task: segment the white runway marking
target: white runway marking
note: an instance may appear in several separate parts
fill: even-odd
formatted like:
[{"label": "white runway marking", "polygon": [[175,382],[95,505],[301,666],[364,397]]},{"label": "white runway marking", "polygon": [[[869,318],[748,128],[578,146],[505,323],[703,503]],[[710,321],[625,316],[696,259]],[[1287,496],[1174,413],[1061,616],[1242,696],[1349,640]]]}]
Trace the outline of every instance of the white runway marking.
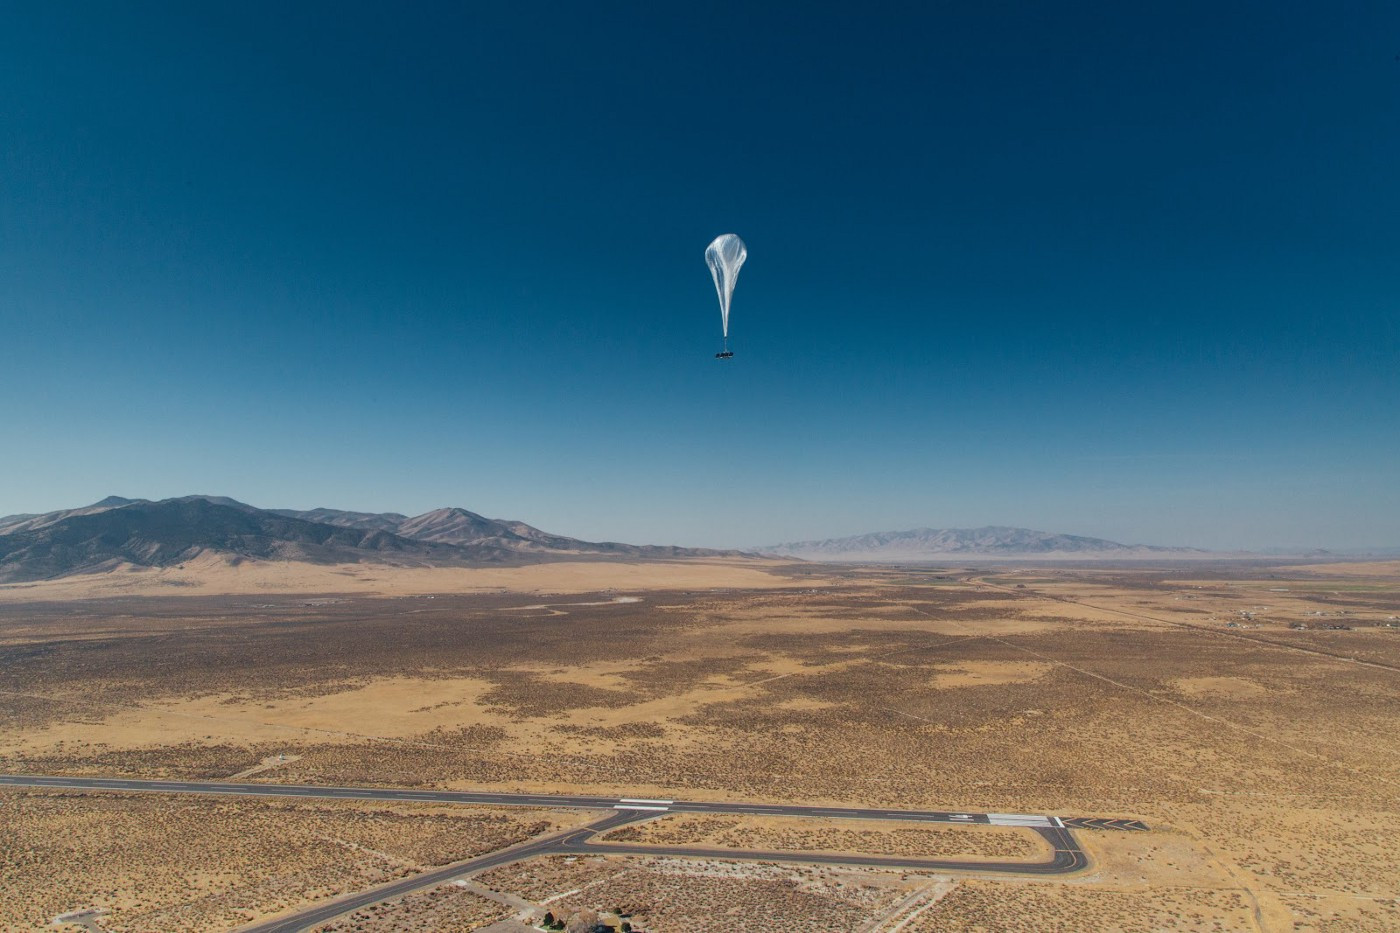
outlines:
[{"label": "white runway marking", "polygon": [[1019,814],[1003,814],[993,813],[987,815],[990,825],[1003,826],[1033,827],[1044,828],[1053,828],[1055,824],[1047,817],[1039,815]]}]

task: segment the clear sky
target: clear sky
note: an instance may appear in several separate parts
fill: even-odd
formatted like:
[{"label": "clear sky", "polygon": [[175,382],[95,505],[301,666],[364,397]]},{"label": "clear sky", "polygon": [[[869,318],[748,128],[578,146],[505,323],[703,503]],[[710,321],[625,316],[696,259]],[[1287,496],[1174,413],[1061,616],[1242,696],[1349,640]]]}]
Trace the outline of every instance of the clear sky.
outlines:
[{"label": "clear sky", "polygon": [[[0,514],[75,506],[107,495],[226,494],[267,507],[420,511],[451,504],[585,538],[724,546],[907,528],[1010,524],[1138,542],[1224,547],[1400,545],[1400,4],[1385,2],[684,4],[35,3],[0,10]],[[740,233],[750,250],[733,302],[730,363],[717,362],[719,315],[702,250],[721,232]]]}]

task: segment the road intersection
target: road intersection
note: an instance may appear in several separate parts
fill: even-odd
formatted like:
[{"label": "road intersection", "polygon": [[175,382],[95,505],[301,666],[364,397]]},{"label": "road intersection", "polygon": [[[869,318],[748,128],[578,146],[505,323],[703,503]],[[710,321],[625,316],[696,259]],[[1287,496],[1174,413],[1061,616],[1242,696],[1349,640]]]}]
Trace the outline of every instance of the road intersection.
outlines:
[{"label": "road intersection", "polygon": [[[1047,875],[1081,871],[1090,863],[1071,832],[1075,829],[1142,831],[1148,827],[1134,820],[1005,813],[985,813],[698,801],[654,798],[556,794],[479,792],[219,781],[190,781],[0,774],[0,786],[36,789],[334,799],[600,810],[607,814],[587,826],[534,838],[507,848],[329,901],[283,917],[242,928],[241,933],[291,933],[303,930],[350,911],[413,891],[513,862],[550,854],[608,854],[843,865],[908,870]],[[1026,828],[1046,840],[1052,855],[1042,861],[1005,861],[877,856],[860,854],[730,849],[688,846],[634,845],[594,841],[597,835],[626,824],[670,813],[691,813],[798,817]]]}]

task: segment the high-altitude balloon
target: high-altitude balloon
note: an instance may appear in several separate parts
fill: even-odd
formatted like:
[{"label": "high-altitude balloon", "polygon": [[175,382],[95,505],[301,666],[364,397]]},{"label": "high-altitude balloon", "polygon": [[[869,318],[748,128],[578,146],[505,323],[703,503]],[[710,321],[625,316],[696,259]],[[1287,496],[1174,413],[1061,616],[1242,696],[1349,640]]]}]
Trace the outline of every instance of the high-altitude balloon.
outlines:
[{"label": "high-altitude balloon", "polygon": [[724,339],[724,358],[730,355],[727,349],[727,336],[730,307],[733,291],[741,268],[747,257],[747,250],[742,240],[736,234],[725,234],[716,238],[707,248],[705,254],[706,261],[712,273],[719,300],[722,319],[722,331]]}]

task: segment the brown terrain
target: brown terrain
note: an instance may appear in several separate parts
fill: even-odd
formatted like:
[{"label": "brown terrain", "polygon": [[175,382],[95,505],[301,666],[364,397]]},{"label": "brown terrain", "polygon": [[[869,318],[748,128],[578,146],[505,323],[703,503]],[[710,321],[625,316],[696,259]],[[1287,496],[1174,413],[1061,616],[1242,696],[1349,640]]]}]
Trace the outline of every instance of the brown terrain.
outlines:
[{"label": "brown terrain", "polygon": [[[476,929],[534,906],[562,917],[591,910],[648,931],[761,930],[1400,930],[1400,565],[1200,563],[875,569],[708,559],[644,563],[579,562],[488,569],[216,564],[0,586],[0,772],[395,786],[1140,818],[1150,832],[1076,831],[1092,865],[1074,876],[1002,877],[644,856],[549,856],[490,870],[472,880],[481,891],[449,883],[346,915],[324,930]],[[221,930],[596,818],[596,813],[415,804],[2,789],[0,805],[0,930],[43,930],[61,912],[101,907],[99,930]],[[622,828],[596,840],[842,853],[1021,858],[1043,851],[1042,839],[1022,829],[676,814]]]}]

